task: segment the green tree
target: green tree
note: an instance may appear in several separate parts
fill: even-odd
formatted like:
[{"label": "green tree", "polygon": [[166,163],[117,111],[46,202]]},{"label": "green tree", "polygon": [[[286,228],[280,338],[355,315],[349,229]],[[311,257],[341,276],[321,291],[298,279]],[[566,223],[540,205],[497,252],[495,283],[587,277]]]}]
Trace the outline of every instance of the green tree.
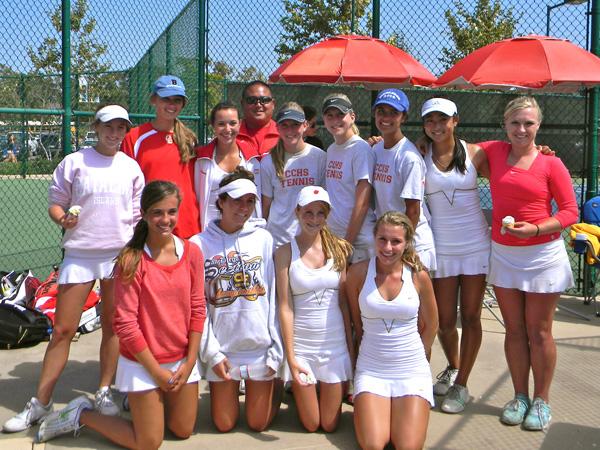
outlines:
[{"label": "green tree", "polygon": [[[110,70],[110,63],[103,61],[107,51],[107,45],[98,41],[93,35],[97,25],[96,19],[89,17],[88,0],[75,0],[72,5],[71,16],[71,69],[77,81],[83,78],[88,91],[88,102],[106,101],[124,98],[123,92],[118,92],[122,83],[116,82],[120,75],[108,74]],[[52,76],[60,74],[62,70],[62,51],[60,39],[62,28],[62,12],[60,4],[49,15],[54,31],[53,35],[45,38],[37,49],[29,47],[27,53],[32,63],[35,76],[44,75],[44,82],[53,92],[60,84],[60,77]],[[45,106],[49,106],[57,100],[48,98],[45,102],[41,99]],[[77,103],[80,99],[74,99]]]},{"label": "green tree", "polygon": [[20,107],[21,105],[19,92],[20,78],[19,74],[6,64],[0,64],[0,105],[6,107]]},{"label": "green tree", "polygon": [[[106,54],[107,45],[97,42],[92,36],[97,24],[96,19],[88,17],[88,7],[87,0],[76,0],[71,11],[71,64],[73,72],[81,73],[96,72],[107,72],[110,68],[109,63],[100,63],[100,58]],[[57,36],[46,37],[40,46],[35,50],[29,47],[27,53],[37,73],[56,74],[61,72],[61,46],[59,40],[62,28],[61,18],[63,14],[59,5],[49,16]]]},{"label": "green tree", "polygon": [[447,69],[468,54],[479,48],[494,42],[512,37],[522,14],[515,14],[514,8],[503,8],[500,0],[478,0],[473,12],[468,11],[461,0],[454,0],[455,11],[445,10],[445,16],[454,44],[453,48],[443,47],[440,60]]},{"label": "green tree", "polygon": [[[286,13],[280,20],[283,30],[275,50],[279,56],[279,63],[283,62],[306,47],[323,39],[324,38],[340,34],[350,34],[351,30],[352,8],[352,0],[284,0],[284,6]],[[371,15],[368,11],[370,0],[355,0],[355,21],[356,25],[355,34],[368,35],[370,27]]]}]

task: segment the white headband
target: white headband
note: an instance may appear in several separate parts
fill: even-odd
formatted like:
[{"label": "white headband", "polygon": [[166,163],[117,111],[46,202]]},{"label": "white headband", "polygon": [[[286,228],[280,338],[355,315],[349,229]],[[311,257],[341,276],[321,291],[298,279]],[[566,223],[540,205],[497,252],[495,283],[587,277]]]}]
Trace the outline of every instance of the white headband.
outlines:
[{"label": "white headband", "polygon": [[257,188],[253,181],[243,178],[242,179],[238,179],[220,188],[217,192],[217,194],[221,194],[226,193],[232,198],[237,199],[247,194],[252,194],[258,198]]}]

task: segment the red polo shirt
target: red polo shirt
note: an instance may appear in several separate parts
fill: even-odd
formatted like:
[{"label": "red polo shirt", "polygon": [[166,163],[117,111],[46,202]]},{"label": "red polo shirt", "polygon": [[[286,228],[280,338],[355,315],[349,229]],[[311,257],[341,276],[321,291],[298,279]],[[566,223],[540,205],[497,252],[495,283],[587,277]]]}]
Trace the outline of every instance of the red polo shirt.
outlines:
[{"label": "red polo shirt", "polygon": [[237,139],[247,144],[250,150],[257,153],[262,157],[264,155],[269,153],[272,148],[276,146],[279,136],[276,124],[272,119],[266,126],[255,130],[251,130],[247,128],[246,121],[242,119],[239,133]]}]

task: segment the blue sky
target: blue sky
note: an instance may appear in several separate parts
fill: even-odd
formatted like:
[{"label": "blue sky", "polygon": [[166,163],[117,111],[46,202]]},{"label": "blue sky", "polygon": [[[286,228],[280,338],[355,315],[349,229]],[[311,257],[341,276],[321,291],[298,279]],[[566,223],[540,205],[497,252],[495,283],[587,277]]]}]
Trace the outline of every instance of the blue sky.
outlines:
[{"label": "blue sky", "polygon": [[[267,75],[278,67],[277,56],[273,50],[278,41],[280,30],[279,20],[284,10],[282,1],[266,0],[211,0],[209,6],[209,55],[211,59],[222,60],[239,69],[249,66],[255,66]],[[107,58],[114,70],[122,70],[133,66],[186,4],[187,0],[90,0],[90,13],[97,21],[95,38],[108,44]],[[405,35],[414,56],[437,75],[443,70],[439,61],[442,47],[451,45],[444,17],[444,11],[449,8],[453,9],[452,0],[381,0],[381,37],[385,38],[395,31],[400,31]],[[8,65],[18,71],[27,71],[31,68],[26,51],[28,47],[37,48],[45,37],[53,33],[47,13],[60,4],[59,0],[44,1],[36,0],[3,0],[3,7],[0,13],[0,63]],[[551,35],[566,38],[581,46],[585,47],[585,20],[586,5],[562,6],[551,11]],[[516,34],[545,34],[546,7],[562,1],[531,0],[527,1],[503,0],[504,7],[515,7],[515,13],[523,13]],[[190,27],[177,35],[184,45],[194,40],[195,29]],[[465,6],[473,8],[476,0],[464,0]]]}]

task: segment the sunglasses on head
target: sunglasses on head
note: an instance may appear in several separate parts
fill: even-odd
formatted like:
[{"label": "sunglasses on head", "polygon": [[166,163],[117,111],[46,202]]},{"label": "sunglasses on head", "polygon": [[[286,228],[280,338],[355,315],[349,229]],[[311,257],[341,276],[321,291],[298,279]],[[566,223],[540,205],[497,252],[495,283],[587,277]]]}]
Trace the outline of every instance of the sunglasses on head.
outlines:
[{"label": "sunglasses on head", "polygon": [[261,105],[267,104],[273,101],[273,98],[269,96],[249,96],[245,98],[245,102],[250,105],[255,105],[258,103],[263,104]]}]

